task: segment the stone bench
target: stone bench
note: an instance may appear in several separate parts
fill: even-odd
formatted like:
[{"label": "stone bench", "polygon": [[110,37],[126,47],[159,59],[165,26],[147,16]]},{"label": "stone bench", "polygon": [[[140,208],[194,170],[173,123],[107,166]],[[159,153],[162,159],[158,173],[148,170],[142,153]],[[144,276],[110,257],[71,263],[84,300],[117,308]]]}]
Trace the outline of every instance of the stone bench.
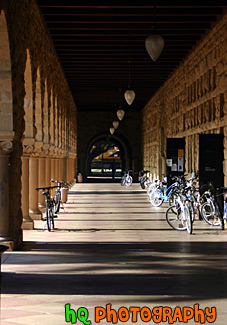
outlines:
[{"label": "stone bench", "polygon": [[2,245],[0,245],[0,277],[1,275],[1,257],[4,252],[8,249],[8,246]]}]

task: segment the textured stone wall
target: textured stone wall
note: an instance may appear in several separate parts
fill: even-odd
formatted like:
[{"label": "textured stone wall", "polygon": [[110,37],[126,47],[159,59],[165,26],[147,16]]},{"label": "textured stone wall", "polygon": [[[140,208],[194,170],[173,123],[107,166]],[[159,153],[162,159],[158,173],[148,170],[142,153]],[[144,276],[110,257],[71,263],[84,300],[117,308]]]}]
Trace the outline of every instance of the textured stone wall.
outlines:
[{"label": "textured stone wall", "polygon": [[[165,170],[165,164],[166,152],[160,148],[166,147],[166,138],[177,137],[185,137],[186,141],[186,170],[189,172],[198,170],[199,166],[199,134],[206,133],[224,133],[225,137],[224,144],[224,152],[225,160],[224,164],[225,184],[227,186],[227,169],[225,168],[227,157],[227,31],[227,15],[225,15],[186,58],[165,83],[155,94],[144,109],[142,113],[143,126],[142,142],[143,140],[143,158],[144,164],[147,168],[151,168],[153,175],[161,175]],[[164,138],[160,135],[164,131]]]},{"label": "textured stone wall", "polygon": [[[11,75],[12,93],[13,128],[14,134],[12,141],[13,147],[9,160],[9,190],[10,205],[9,218],[10,218],[9,227],[10,234],[15,242],[15,248],[19,245],[22,239],[22,235],[21,226],[22,222],[21,203],[21,155],[50,157],[57,158],[67,158],[75,162],[77,151],[77,124],[76,107],[59,61],[36,2],[33,0],[0,0],[0,7],[6,18],[10,52],[11,63],[8,71]],[[0,80],[3,76],[2,71],[0,71]],[[0,90],[2,96],[2,79]],[[1,33],[0,37],[5,37]]]},{"label": "textured stone wall", "polygon": [[[78,171],[82,173],[83,175],[87,175],[87,162],[89,146],[91,145],[93,140],[100,136],[101,137],[104,135],[110,136],[109,129],[112,125],[113,119],[111,112],[78,112],[78,163],[79,161]],[[116,137],[116,140],[120,141],[125,147],[129,146],[129,153],[131,150],[132,166],[133,170],[137,171],[142,168],[141,161],[142,161],[141,150],[141,114],[138,112],[127,112],[126,110],[125,116],[121,122],[113,137]],[[126,166],[127,169],[130,166]]]}]

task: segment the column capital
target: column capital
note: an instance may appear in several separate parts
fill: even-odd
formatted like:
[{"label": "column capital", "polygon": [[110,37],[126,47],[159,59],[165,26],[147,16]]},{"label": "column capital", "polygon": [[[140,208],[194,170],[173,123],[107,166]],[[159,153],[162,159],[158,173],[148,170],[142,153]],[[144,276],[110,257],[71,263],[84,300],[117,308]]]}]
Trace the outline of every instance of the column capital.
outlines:
[{"label": "column capital", "polygon": [[1,141],[0,139],[0,154],[8,155],[9,154],[13,151],[13,142],[10,140],[5,140]]},{"label": "column capital", "polygon": [[33,145],[23,145],[23,154],[27,155],[31,155],[33,153],[34,147]]}]

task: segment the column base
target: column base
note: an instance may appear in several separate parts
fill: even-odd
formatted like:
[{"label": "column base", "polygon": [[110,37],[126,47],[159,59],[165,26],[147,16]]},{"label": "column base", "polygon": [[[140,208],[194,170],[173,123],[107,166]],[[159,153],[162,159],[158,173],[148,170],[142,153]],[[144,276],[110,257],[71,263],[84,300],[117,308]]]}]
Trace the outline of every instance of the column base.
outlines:
[{"label": "column base", "polygon": [[22,225],[21,229],[22,227],[22,230],[33,230],[34,228],[34,222],[30,217],[29,215],[25,217],[23,217],[23,221]]},{"label": "column base", "polygon": [[38,206],[39,209],[43,214],[46,210],[46,204],[44,203],[39,203]]},{"label": "column base", "polygon": [[8,251],[13,251],[14,247],[14,242],[12,238],[8,235],[4,235],[0,234],[0,244],[4,245],[8,247]]},{"label": "column base", "polygon": [[33,209],[31,210],[30,208],[29,213],[29,215],[32,220],[41,220],[42,214],[39,209]]}]

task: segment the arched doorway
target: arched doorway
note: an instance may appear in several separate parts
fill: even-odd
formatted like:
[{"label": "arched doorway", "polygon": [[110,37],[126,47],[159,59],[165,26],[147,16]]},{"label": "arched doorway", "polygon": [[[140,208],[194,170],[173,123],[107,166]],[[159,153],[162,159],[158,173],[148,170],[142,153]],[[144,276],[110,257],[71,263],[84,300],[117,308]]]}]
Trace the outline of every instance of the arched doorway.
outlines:
[{"label": "arched doorway", "polygon": [[132,163],[131,148],[129,144],[126,139],[122,139],[119,135],[112,136],[103,134],[98,136],[91,141],[88,148],[87,157],[87,178],[97,178],[117,180],[121,178],[123,172],[128,169],[132,169]]}]

